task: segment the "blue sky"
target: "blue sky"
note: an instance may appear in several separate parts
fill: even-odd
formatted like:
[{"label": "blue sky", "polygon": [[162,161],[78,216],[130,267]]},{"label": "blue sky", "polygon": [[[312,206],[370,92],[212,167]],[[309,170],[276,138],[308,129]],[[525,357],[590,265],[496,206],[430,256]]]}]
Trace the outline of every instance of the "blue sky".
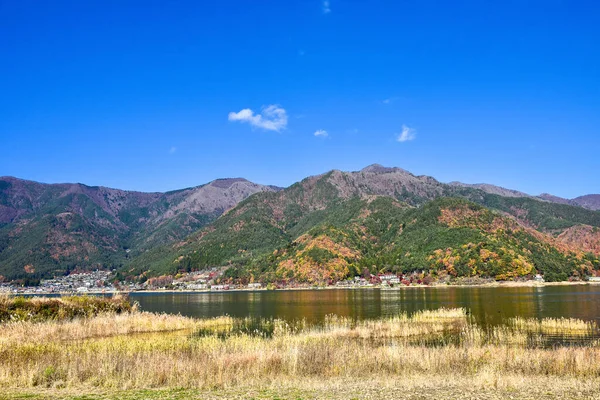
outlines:
[{"label": "blue sky", "polygon": [[600,143],[600,6],[597,1],[484,1],[360,1],[356,0],[224,1],[78,1],[0,0],[0,174],[47,182],[74,182],[147,191],[161,191],[197,185],[219,177],[245,177],[256,182],[286,186],[304,177],[332,169],[357,170],[371,163],[397,166],[444,181],[488,182],[536,194],[545,191],[568,197],[600,192],[598,161]]}]

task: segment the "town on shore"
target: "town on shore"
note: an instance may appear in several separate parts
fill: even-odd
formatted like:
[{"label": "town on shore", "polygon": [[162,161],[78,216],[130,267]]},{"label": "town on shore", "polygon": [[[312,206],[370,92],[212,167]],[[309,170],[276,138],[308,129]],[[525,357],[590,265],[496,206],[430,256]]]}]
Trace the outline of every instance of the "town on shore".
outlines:
[{"label": "town on shore", "polygon": [[13,294],[94,294],[122,292],[147,291],[171,291],[212,292],[238,290],[271,290],[294,289],[327,288],[372,288],[389,289],[407,287],[483,286],[509,285],[520,286],[535,286],[551,284],[567,284],[600,283],[600,277],[590,277],[586,280],[574,282],[544,282],[542,275],[537,275],[529,280],[498,282],[492,279],[486,279],[477,277],[445,282],[433,281],[426,274],[416,272],[407,274],[382,273],[377,275],[359,276],[340,281],[315,284],[288,282],[265,283],[261,282],[233,283],[223,278],[224,268],[213,268],[205,271],[182,273],[149,278],[143,282],[120,282],[114,279],[114,271],[101,270],[81,272],[73,272],[67,275],[41,280],[35,285],[26,285],[8,282],[0,283],[0,293]]}]

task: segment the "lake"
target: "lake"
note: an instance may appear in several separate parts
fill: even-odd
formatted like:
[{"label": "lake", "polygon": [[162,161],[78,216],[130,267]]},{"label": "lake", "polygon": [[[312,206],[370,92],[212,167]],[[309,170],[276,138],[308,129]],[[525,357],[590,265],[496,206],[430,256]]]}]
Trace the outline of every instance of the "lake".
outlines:
[{"label": "lake", "polygon": [[360,289],[212,292],[192,293],[131,293],[131,300],[138,301],[143,311],[174,313],[194,317],[213,317],[227,314],[234,317],[278,318],[290,321],[304,319],[311,323],[322,321],[326,315],[331,314],[359,319],[371,319],[393,315],[403,312],[412,313],[418,310],[461,307],[466,309],[480,325],[499,325],[511,317],[538,318],[576,318],[600,323],[600,286],[594,285],[568,286],[520,287],[453,287],[405,288],[398,290]]}]

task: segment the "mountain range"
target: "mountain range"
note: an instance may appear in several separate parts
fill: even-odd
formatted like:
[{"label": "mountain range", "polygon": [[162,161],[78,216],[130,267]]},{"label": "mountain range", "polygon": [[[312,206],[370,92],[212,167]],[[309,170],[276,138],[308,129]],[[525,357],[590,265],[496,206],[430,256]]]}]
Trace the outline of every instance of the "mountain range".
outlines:
[{"label": "mountain range", "polygon": [[279,188],[256,184],[243,179],[219,179],[204,185],[165,193],[146,193],[74,184],[45,184],[3,176],[0,180],[0,276],[10,280],[35,276],[44,277],[67,272],[74,269],[119,268],[136,254],[150,248],[182,239],[218,218],[222,213],[250,195],[262,191],[273,191]]},{"label": "mountain range", "polygon": [[585,195],[571,199],[566,199],[546,193],[541,194],[537,196],[532,196],[526,193],[489,184],[466,184],[458,182],[451,182],[450,185],[462,187],[467,187],[479,189],[487,193],[508,197],[527,197],[539,199],[553,203],[573,205],[597,211],[600,210],[600,195],[596,194]]},{"label": "mountain range", "polygon": [[0,177],[0,279],[11,280],[37,278],[63,274],[76,269],[116,268],[120,279],[141,280],[153,276],[226,265],[225,279],[232,281],[250,281],[312,283],[332,282],[368,272],[418,272],[435,280],[464,276],[481,276],[504,280],[543,274],[547,280],[562,280],[594,274],[600,267],[600,195],[588,195],[569,200],[545,194],[534,196],[488,184],[442,183],[431,177],[414,175],[400,168],[388,168],[375,164],[358,171],[346,172],[336,170],[307,178],[284,189],[252,183],[244,179],[219,179],[204,185],[165,193],[144,193],[75,184],[44,184],[7,177]]}]

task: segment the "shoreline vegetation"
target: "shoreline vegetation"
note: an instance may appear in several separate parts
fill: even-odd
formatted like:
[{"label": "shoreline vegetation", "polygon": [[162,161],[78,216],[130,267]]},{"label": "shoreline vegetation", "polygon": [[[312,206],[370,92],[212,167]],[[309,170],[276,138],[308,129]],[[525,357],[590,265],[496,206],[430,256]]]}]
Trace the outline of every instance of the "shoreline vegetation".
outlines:
[{"label": "shoreline vegetation", "polygon": [[116,294],[111,297],[85,296],[67,296],[58,298],[34,297],[28,298],[17,296],[0,295],[0,323],[21,322],[25,321],[34,322],[40,322],[73,320],[78,318],[87,319],[100,315],[116,315],[137,312],[137,305],[130,302],[127,296]]},{"label": "shoreline vegetation", "polygon": [[7,398],[82,398],[121,398],[125,399],[168,398],[449,398],[479,397],[490,398],[597,398],[600,394],[600,343],[597,324],[573,319],[512,319],[506,325],[484,328],[477,325],[464,309],[441,309],[372,320],[358,320],[330,315],[320,324],[309,324],[305,321],[221,317],[201,319],[139,311],[135,306],[126,309],[115,306],[129,301],[125,296],[105,299],[114,309],[102,309],[95,297],[26,299],[3,296],[0,300],[1,307],[19,315],[20,310],[49,309],[55,313],[37,313],[37,318],[13,318],[0,323],[0,384]]}]

